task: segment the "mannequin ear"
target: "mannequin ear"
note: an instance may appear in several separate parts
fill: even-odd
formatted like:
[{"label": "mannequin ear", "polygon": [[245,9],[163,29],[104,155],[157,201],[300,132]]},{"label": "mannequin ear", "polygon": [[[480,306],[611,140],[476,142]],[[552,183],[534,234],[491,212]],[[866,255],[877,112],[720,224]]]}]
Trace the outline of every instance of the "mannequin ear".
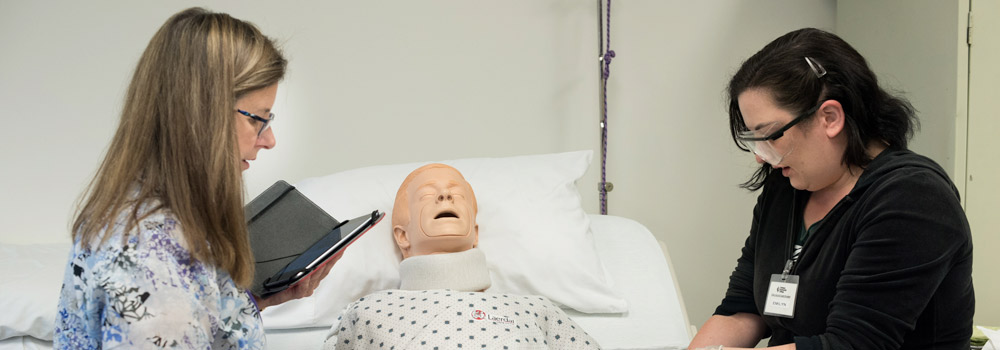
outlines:
[{"label": "mannequin ear", "polygon": [[405,229],[402,225],[397,225],[393,227],[393,235],[397,245],[402,253],[404,259],[409,256],[410,243],[407,236]]},{"label": "mannequin ear", "polygon": [[473,227],[473,231],[472,233],[474,236],[473,248],[476,248],[478,245],[478,237],[479,239],[478,230],[478,224],[477,224]]},{"label": "mannequin ear", "polygon": [[840,134],[844,129],[846,121],[846,116],[840,102],[835,100],[826,100],[821,106],[818,111],[826,134],[828,137],[832,138]]}]

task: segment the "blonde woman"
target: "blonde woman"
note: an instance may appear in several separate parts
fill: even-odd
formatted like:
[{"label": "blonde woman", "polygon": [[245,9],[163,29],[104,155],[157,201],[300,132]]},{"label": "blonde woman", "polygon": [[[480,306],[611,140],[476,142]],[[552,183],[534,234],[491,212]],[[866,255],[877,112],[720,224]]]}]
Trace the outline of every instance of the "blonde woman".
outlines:
[{"label": "blonde woman", "polygon": [[241,171],[247,169],[259,150],[272,148],[276,142],[270,126],[277,85],[285,73],[286,61],[270,40],[251,24],[223,14],[192,7],[173,16],[156,32],[140,59],[127,92],[120,123],[101,166],[83,198],[73,226],[74,245],[68,261],[59,303],[54,342],[56,348],[88,349],[111,348],[189,348],[258,349],[266,345],[259,311],[269,306],[311,294],[332,263],[299,285],[269,298],[257,300],[246,291],[253,278],[254,266],[243,211],[243,186]]}]

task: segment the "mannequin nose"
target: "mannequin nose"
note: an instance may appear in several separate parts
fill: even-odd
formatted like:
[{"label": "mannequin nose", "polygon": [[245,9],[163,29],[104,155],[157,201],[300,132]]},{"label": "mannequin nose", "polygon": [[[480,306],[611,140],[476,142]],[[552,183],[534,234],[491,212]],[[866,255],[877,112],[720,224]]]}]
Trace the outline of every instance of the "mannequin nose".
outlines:
[{"label": "mannequin nose", "polygon": [[439,194],[437,198],[438,202],[449,201],[453,201],[453,197],[449,190],[445,189],[439,193]]}]

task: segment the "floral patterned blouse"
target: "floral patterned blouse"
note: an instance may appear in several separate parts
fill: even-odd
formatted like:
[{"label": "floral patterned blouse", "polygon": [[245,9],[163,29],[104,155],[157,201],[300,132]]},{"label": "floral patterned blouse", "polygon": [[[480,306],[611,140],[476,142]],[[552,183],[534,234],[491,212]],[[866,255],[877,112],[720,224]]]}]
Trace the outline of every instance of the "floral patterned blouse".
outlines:
[{"label": "floral patterned blouse", "polygon": [[124,219],[104,233],[112,235],[103,243],[89,247],[82,247],[79,241],[75,243],[68,260],[59,302],[54,339],[56,349],[163,348],[202,349],[262,349],[266,346],[262,321],[253,300],[245,290],[237,286],[225,271],[192,259],[189,250],[185,247],[180,225],[172,213],[162,208],[145,217],[127,234],[127,241],[123,241]]}]

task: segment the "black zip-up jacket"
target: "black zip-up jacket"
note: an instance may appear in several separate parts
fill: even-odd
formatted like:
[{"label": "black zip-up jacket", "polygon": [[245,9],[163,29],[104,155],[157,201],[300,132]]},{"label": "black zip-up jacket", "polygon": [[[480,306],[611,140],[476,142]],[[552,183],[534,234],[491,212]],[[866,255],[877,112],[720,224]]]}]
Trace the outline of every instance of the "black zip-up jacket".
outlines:
[{"label": "black zip-up jacket", "polygon": [[756,205],[750,234],[732,275],[726,295],[715,314],[728,315],[743,312],[761,315],[770,330],[770,346],[794,342],[798,350],[819,349],[969,349],[975,300],[972,279],[972,242],[970,229],[956,188],[942,169],[930,159],[905,150],[886,149],[867,166],[852,191],[831,210],[804,243],[800,259],[790,273],[800,277],[793,319],[762,315],[771,275],[781,273],[802,224],[803,209],[810,192],[793,189],[786,177],[774,172],[767,179]]}]

